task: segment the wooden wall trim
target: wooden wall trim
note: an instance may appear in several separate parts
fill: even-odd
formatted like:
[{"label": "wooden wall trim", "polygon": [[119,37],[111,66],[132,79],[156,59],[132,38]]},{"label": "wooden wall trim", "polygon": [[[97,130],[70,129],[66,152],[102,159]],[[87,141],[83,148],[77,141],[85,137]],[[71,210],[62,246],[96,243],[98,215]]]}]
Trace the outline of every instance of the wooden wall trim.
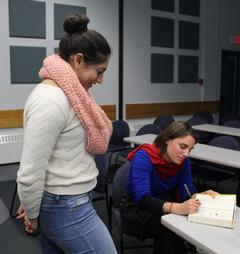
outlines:
[{"label": "wooden wall trim", "polygon": [[116,105],[100,105],[101,107],[107,115],[109,118],[109,119],[114,120],[116,120]]},{"label": "wooden wall trim", "polygon": [[[0,128],[19,128],[23,127],[23,109],[15,109],[11,110],[0,110]],[[101,107],[105,112],[110,119],[112,120],[116,120],[116,105],[101,105]]]},{"label": "wooden wall trim", "polygon": [[12,110],[0,110],[0,128],[21,128],[23,125],[23,109],[16,109]]},{"label": "wooden wall trim", "polygon": [[134,104],[126,104],[126,119],[150,118],[155,117],[161,115],[169,114],[174,115],[186,115],[195,113],[195,112],[204,110],[213,113],[217,113],[219,110],[220,101],[199,101],[197,102],[176,102],[160,103],[156,103]]}]

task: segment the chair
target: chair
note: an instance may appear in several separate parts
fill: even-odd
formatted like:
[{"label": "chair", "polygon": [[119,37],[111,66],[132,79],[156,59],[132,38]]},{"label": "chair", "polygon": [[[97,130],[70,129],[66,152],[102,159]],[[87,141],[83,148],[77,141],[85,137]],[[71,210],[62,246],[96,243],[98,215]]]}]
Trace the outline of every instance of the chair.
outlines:
[{"label": "chair", "polygon": [[[14,214],[15,203],[17,196],[17,183],[15,183],[14,190],[12,196],[11,204],[10,205],[10,209],[9,211],[10,217],[15,218],[16,216],[15,212]],[[12,167],[16,168],[16,171],[19,167],[20,163],[18,162],[16,163],[6,164],[6,168],[4,169],[7,169],[7,167],[14,168]]]},{"label": "chair", "polygon": [[108,149],[108,153],[111,153],[118,152],[118,151],[126,149],[126,146],[127,148],[129,144],[125,142],[124,142],[123,138],[126,137],[128,137],[130,133],[130,129],[128,124],[126,121],[122,120],[117,120],[112,122],[113,130],[109,143]]},{"label": "chair", "polygon": [[211,113],[207,111],[199,111],[195,113],[194,112],[193,117],[201,117],[205,119],[206,119],[207,123],[212,124],[213,124],[213,117]]},{"label": "chair", "polygon": [[115,175],[113,179],[112,186],[111,207],[112,214],[117,227],[119,233],[120,245],[120,253],[122,254],[124,253],[124,249],[145,248],[152,247],[152,245],[124,245],[124,234],[128,235],[127,234],[127,233],[123,231],[120,213],[119,209],[120,209],[119,205],[123,196],[124,196],[125,192],[125,183],[127,179],[130,169],[130,162],[126,162],[119,168]]},{"label": "chair", "polygon": [[220,125],[222,125],[226,122],[234,120],[240,121],[240,114],[236,113],[227,113],[223,115],[220,119]]},{"label": "chair", "polygon": [[[161,129],[158,125],[152,124],[147,124],[143,126],[137,131],[136,136],[140,135],[149,134],[154,134],[158,135],[160,134],[162,130]],[[129,148],[125,150],[120,151],[116,157],[116,158],[115,162],[116,166],[120,166],[122,163],[126,162],[126,158],[129,152],[130,152],[135,148],[138,146],[136,144],[134,148]],[[121,160],[122,159],[124,160]]]},{"label": "chair", "polygon": [[[226,180],[231,179],[238,180],[238,175],[236,170],[212,163],[205,162],[201,162],[196,164],[193,167],[193,175],[194,175],[198,178],[202,179],[202,180],[204,184],[204,188],[206,188],[206,181],[215,181],[215,189],[217,190],[220,182]],[[211,140],[208,144],[209,145],[223,148],[235,150],[240,151],[240,146],[237,140],[234,138],[230,136],[218,136]]]},{"label": "chair", "polygon": [[137,131],[136,135],[150,134],[154,134],[159,135],[162,130],[160,126],[155,124],[147,124],[143,126]]},{"label": "chair", "polygon": [[108,148],[107,152],[110,156],[109,157],[109,169],[110,169],[108,173],[108,182],[111,183],[114,174],[117,169],[115,167],[116,158],[119,152],[120,151],[128,149],[130,145],[126,142],[123,141],[124,137],[128,137],[130,134],[130,130],[129,126],[127,122],[123,120],[117,120],[112,122],[113,130],[112,135],[110,139]]},{"label": "chair", "polygon": [[154,121],[153,120],[153,124],[157,125],[163,130],[170,124],[175,121],[173,116],[171,115],[162,115],[157,117],[156,117]]},{"label": "chair", "polygon": [[[229,120],[231,121],[227,121],[222,124],[222,126],[231,127],[236,128],[240,128],[240,120]],[[240,137],[238,137],[234,136],[234,137],[239,143],[240,145]]]},{"label": "chair", "polygon": [[111,213],[109,199],[109,191],[107,179],[107,175],[109,168],[109,156],[106,152],[105,154],[97,155],[95,155],[95,159],[96,167],[98,168],[99,174],[97,178],[97,184],[92,193],[93,196],[92,201],[95,202],[103,200],[105,200],[106,204],[107,212],[109,227],[110,233],[112,228],[111,223]]},{"label": "chair", "polygon": [[[195,133],[199,143],[205,143],[205,144],[209,142],[209,133],[203,131],[197,130],[194,131]],[[186,121],[192,126],[200,124],[206,124],[207,122],[208,121],[204,118],[200,117],[193,117]]]},{"label": "chair", "polygon": [[240,128],[240,120],[229,120],[231,121],[227,121],[222,124],[222,126],[232,127],[236,128]]}]

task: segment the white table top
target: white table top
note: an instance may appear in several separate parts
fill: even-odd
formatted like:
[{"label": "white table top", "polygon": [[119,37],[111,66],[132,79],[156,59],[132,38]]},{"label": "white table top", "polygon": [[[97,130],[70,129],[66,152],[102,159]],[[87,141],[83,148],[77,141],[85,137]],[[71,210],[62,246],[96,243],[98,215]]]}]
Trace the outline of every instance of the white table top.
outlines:
[{"label": "white table top", "polygon": [[189,156],[191,158],[197,159],[219,164],[231,167],[240,169],[240,152],[238,151],[222,148],[198,143],[191,152]]},{"label": "white table top", "polygon": [[236,136],[240,137],[240,128],[237,128],[224,126],[209,124],[199,124],[201,125],[197,125],[191,126],[194,128],[192,129],[203,131],[216,133],[221,134],[227,135]]},{"label": "white table top", "polygon": [[[191,158],[197,159],[219,164],[235,168],[239,168],[240,170],[240,152],[228,149],[211,146],[197,143],[194,148],[191,152],[189,156]],[[133,136],[124,138],[124,141],[140,145],[144,143],[152,143],[154,139],[155,139],[157,135],[153,134],[144,134],[146,135]]]},{"label": "white table top", "polygon": [[158,136],[154,134],[143,134],[145,135],[141,135],[135,136],[125,137],[124,140],[126,142],[132,143],[138,145],[144,144],[145,143],[149,143],[147,144],[153,143],[154,139]]},{"label": "white table top", "polygon": [[237,208],[237,212],[236,223],[234,229],[225,228],[206,225],[189,222],[187,220],[187,216],[178,215],[170,214],[162,216],[162,224],[183,238],[197,247],[204,251],[204,253],[211,254],[240,254],[240,208]]}]

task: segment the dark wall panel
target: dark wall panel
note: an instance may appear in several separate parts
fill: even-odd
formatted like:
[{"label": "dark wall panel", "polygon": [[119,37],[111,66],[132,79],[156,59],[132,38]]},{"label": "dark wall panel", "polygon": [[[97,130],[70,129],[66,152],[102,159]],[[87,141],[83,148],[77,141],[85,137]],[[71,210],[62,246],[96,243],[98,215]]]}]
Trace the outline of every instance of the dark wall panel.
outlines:
[{"label": "dark wall panel", "polygon": [[71,14],[75,13],[82,14],[86,15],[86,7],[72,6],[70,5],[54,4],[54,39],[61,39],[65,33],[62,26],[64,21],[65,16]]},{"label": "dark wall panel", "polygon": [[166,47],[173,48],[174,46],[174,21],[175,20],[171,19],[156,17],[152,17],[151,20],[151,45],[153,46],[162,47]]},{"label": "dark wall panel", "polygon": [[43,59],[46,57],[46,48],[42,47],[32,47],[14,46],[10,46],[10,60],[11,78],[11,82],[12,84],[21,83],[38,83],[40,80],[38,73],[42,64]]},{"label": "dark wall panel", "polygon": [[46,38],[46,25],[45,18],[46,14],[45,7],[45,3],[43,2],[26,1],[20,0],[9,0],[9,31],[10,37],[18,37],[41,38]]},{"label": "dark wall panel", "polygon": [[174,12],[174,7],[175,1],[173,0],[152,0],[151,4],[151,8],[157,10],[172,12]]},{"label": "dark wall panel", "polygon": [[196,56],[186,56],[180,55],[178,59],[178,82],[181,83],[197,83],[199,75],[198,76],[199,62],[199,58]]},{"label": "dark wall panel", "polygon": [[174,66],[173,64],[174,60],[174,56],[169,54],[152,54],[151,57],[151,83],[173,83],[173,72]]},{"label": "dark wall panel", "polygon": [[179,5],[179,13],[182,14],[194,16],[197,16],[197,18],[200,14],[200,1],[198,0],[180,0]]},{"label": "dark wall panel", "polygon": [[199,48],[199,25],[198,23],[182,21],[179,21],[179,48],[182,49],[189,49],[198,50]]}]

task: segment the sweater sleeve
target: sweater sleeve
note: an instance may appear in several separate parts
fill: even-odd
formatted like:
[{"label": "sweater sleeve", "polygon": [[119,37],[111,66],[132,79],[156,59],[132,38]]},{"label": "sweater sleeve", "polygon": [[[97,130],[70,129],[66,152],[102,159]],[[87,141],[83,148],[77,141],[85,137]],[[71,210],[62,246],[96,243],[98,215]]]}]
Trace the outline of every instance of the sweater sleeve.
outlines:
[{"label": "sweater sleeve", "polygon": [[141,209],[151,213],[156,214],[162,213],[162,207],[164,203],[164,201],[160,199],[153,197],[151,190],[151,173],[153,169],[153,166],[150,160],[150,159],[146,153],[142,151],[138,151],[136,155],[132,160],[131,162],[131,166],[132,168],[131,173],[133,196],[135,202],[138,206]]},{"label": "sweater sleeve", "polygon": [[189,196],[184,186],[186,184],[192,196],[195,192],[196,194],[196,189],[193,183],[192,178],[191,167],[191,163],[189,158],[188,157],[185,161],[179,177],[179,187],[180,201],[183,201],[189,199]]},{"label": "sweater sleeve", "polygon": [[26,105],[24,117],[24,143],[20,166],[17,177],[18,187],[18,193],[22,204],[29,219],[38,218],[44,185],[46,170],[51,153],[54,146],[59,135],[64,128],[66,121],[66,110],[63,109],[64,100],[61,100],[64,95],[56,100],[50,96],[51,94],[36,96],[36,93],[35,96],[31,96]]},{"label": "sweater sleeve", "polygon": [[162,208],[163,210],[163,204],[167,201],[161,200],[150,196],[146,196],[142,198],[139,203],[139,208],[145,211],[153,214],[162,215],[163,213]]}]

